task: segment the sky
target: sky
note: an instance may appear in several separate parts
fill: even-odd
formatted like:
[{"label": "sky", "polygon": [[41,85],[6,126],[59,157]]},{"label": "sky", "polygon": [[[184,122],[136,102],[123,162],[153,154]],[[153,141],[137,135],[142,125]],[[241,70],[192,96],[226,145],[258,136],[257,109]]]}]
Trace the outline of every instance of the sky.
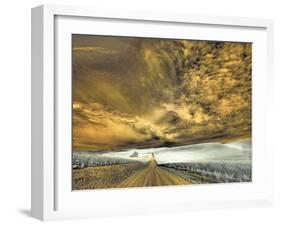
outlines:
[{"label": "sky", "polygon": [[118,151],[122,150],[167,147],[175,147],[183,145],[213,142],[220,143],[227,143],[251,138],[251,53],[252,47],[250,43],[219,42],[211,41],[177,40],[80,35],[72,35],[73,111],[73,149],[77,151],[81,150],[102,151]]},{"label": "sky", "polygon": [[[210,163],[214,162],[219,163],[241,163],[247,164],[251,163],[252,155],[252,145],[251,140],[243,140],[241,141],[231,142],[223,144],[219,143],[204,143],[189,145],[173,147],[148,148],[144,149],[134,149],[111,152],[101,152],[79,151],[73,152],[77,159],[91,159],[91,158],[95,159],[107,157],[107,158],[131,160],[136,160],[144,162],[150,161],[153,153],[154,153],[157,164],[176,163],[193,163],[191,162],[200,163]],[[136,152],[139,154],[135,157],[131,157]]]}]

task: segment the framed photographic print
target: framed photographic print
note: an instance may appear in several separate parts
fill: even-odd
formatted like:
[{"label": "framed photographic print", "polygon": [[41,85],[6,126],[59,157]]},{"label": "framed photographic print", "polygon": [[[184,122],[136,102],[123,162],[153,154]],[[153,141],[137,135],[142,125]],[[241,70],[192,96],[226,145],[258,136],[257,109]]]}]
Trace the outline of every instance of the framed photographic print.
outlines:
[{"label": "framed photographic print", "polygon": [[267,109],[272,73],[272,20],[259,19],[139,12],[122,12],[74,7],[45,5],[32,9],[32,216],[44,220],[182,211],[192,209],[219,208],[268,205],[272,203],[272,180],[269,176],[272,169],[272,153],[266,141],[266,125]]}]

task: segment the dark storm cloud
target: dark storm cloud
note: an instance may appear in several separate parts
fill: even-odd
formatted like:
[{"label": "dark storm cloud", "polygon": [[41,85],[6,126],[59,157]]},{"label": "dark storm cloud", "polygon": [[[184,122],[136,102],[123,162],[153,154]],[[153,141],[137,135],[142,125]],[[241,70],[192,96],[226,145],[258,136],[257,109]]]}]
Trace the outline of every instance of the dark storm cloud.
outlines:
[{"label": "dark storm cloud", "polygon": [[183,144],[197,143],[213,141],[226,142],[237,139],[249,138],[251,134],[251,44],[241,43],[152,39],[73,35],[73,137],[75,149],[108,150],[108,149],[117,150],[125,148],[140,148],[166,146],[175,146]]}]

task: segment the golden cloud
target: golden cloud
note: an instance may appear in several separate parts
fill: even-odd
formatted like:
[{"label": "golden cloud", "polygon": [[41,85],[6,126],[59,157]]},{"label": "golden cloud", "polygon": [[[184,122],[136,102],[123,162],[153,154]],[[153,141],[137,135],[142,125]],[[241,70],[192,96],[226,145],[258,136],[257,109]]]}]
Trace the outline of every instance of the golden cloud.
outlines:
[{"label": "golden cloud", "polygon": [[213,141],[225,142],[232,139],[247,138],[251,136],[251,43],[245,43],[153,39],[73,35],[73,142],[75,150],[87,149],[92,150],[112,150],[180,145],[184,144]]}]

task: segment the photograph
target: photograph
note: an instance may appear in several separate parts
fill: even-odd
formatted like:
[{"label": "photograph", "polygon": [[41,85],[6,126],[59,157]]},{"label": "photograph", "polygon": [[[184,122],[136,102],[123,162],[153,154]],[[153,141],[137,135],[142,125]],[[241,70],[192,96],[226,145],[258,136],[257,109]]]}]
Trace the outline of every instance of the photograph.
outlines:
[{"label": "photograph", "polygon": [[252,181],[252,42],[235,42],[215,40],[169,39],[165,38],[131,37],[78,34],[72,34],[72,179],[72,190],[162,186],[225,183],[243,183]]}]

